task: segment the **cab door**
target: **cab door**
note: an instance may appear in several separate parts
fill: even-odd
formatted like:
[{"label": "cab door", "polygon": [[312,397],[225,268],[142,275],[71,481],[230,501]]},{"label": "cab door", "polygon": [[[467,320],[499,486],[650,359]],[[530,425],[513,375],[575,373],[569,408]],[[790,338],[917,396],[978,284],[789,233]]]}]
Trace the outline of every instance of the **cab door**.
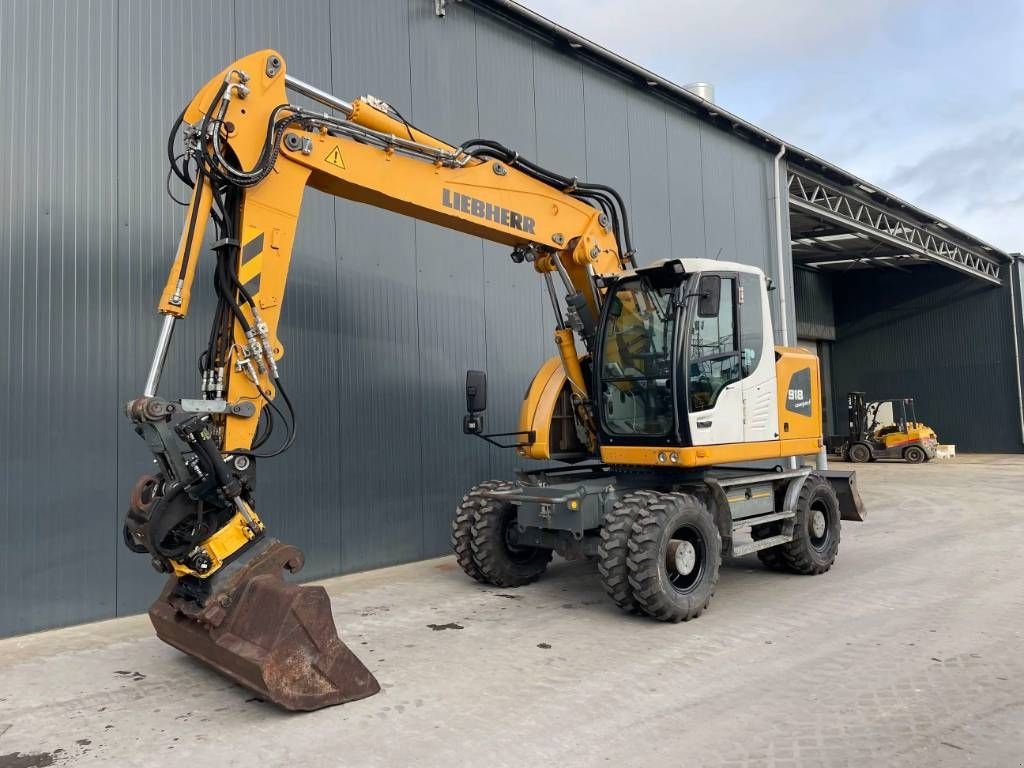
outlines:
[{"label": "cab door", "polygon": [[689,429],[693,445],[712,445],[744,442],[744,400],[742,388],[743,370],[737,330],[737,278],[735,273],[704,273],[698,278],[696,294],[685,339],[684,376]]}]

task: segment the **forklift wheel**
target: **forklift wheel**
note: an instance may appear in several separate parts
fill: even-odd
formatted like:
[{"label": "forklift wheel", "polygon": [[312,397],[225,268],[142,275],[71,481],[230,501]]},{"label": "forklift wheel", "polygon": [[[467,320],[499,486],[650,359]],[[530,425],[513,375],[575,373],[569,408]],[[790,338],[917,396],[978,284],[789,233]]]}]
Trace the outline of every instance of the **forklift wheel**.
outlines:
[{"label": "forklift wheel", "polygon": [[921,463],[925,461],[927,457],[923,449],[918,446],[909,446],[904,450],[903,457],[908,463],[915,464]]},{"label": "forklift wheel", "polygon": [[471,547],[473,559],[480,574],[480,581],[499,587],[516,587],[535,581],[546,569],[553,555],[550,549],[515,544],[514,536],[517,519],[517,509],[512,503],[484,497],[477,509],[471,532]]},{"label": "forklift wheel", "polygon": [[699,499],[689,494],[656,494],[636,519],[629,542],[629,580],[636,602],[651,617],[661,621],[677,622],[699,617],[709,604],[719,577],[722,545],[720,533],[710,512]]},{"label": "forklift wheel", "polygon": [[862,443],[853,443],[847,450],[847,458],[854,463],[864,463],[869,462],[872,458],[871,450],[868,446]]}]

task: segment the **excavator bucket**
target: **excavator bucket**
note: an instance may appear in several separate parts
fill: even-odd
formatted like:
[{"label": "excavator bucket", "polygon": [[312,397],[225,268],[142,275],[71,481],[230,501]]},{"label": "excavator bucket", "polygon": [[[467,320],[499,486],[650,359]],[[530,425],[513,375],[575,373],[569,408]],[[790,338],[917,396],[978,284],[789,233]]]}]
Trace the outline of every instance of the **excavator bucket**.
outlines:
[{"label": "excavator bucket", "polygon": [[318,586],[304,586],[284,581],[281,570],[297,571],[302,566],[302,554],[297,548],[272,540],[244,564],[224,567],[214,590],[199,603],[173,576],[148,612],[159,639],[202,661],[230,679],[287,710],[308,711],[361,699],[380,692],[378,681],[338,637],[326,590]]}]

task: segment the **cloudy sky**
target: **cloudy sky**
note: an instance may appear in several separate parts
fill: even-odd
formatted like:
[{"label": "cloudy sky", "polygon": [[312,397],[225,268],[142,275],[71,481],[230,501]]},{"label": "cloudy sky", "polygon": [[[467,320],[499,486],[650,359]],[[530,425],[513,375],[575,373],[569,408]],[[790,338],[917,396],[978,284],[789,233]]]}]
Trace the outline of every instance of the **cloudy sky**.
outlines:
[{"label": "cloudy sky", "polygon": [[800,147],[819,155],[1006,250],[1024,251],[1024,0],[737,0],[520,0],[535,11],[680,84],[701,80],[714,83],[719,104]]}]

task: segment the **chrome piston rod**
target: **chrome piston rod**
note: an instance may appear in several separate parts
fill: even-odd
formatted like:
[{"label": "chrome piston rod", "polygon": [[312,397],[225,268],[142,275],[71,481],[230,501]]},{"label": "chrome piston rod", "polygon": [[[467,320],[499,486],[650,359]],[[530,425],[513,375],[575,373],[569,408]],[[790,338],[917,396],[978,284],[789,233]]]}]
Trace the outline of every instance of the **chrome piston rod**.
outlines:
[{"label": "chrome piston rod", "polygon": [[346,117],[350,116],[353,110],[352,104],[336,97],[308,83],[286,74],[285,79],[286,88],[305,96],[321,104],[343,113]]},{"label": "chrome piston rod", "polygon": [[176,318],[169,314],[164,316],[156,347],[144,388],[144,397],[155,397],[172,336]]}]

